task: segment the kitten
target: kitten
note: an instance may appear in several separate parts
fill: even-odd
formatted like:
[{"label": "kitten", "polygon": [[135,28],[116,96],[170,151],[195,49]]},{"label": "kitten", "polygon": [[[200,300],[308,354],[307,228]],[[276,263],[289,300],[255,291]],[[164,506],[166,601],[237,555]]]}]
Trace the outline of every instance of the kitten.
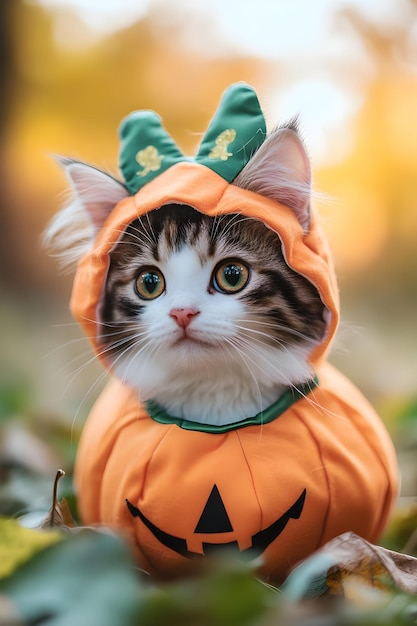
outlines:
[{"label": "kitten", "polygon": [[[314,285],[287,265],[279,237],[261,221],[241,216],[237,206],[235,214],[209,217],[186,205],[171,204],[162,206],[132,223],[112,250],[102,306],[99,345],[116,375],[139,392],[141,400],[154,400],[173,416],[207,424],[220,425],[233,423],[258,414],[275,402],[286,389],[306,382],[314,375],[307,358],[326,332],[325,308]],[[272,133],[234,181],[235,185],[282,201],[293,209],[304,229],[308,230],[310,191],[310,167],[295,124],[290,124]],[[75,190],[76,200],[54,220],[47,235],[49,243],[54,240],[72,256],[80,257],[116,203],[129,193],[122,185],[102,172],[81,163],[61,159]]]},{"label": "kitten", "polygon": [[339,319],[338,293],[332,260],[319,220],[310,211],[311,175],[309,162],[294,122],[265,137],[265,121],[254,90],[240,82],[227,89],[194,157],[186,157],[163,127],[158,115],[150,111],[134,111],[121,123],[119,162],[125,185],[93,167],[69,160],[62,161],[76,194],[73,203],[54,220],[48,235],[69,258],[79,258],[71,300],[71,310],[90,340],[96,354],[113,376],[90,412],[78,446],[74,475],[78,509],[84,525],[99,524],[120,529],[133,540],[139,566],[160,579],[194,572],[194,565],[217,549],[232,549],[244,560],[261,557],[255,565],[264,580],[280,585],[294,565],[332,538],[349,530],[372,542],[379,538],[396,494],[397,476],[394,450],[381,421],[356,388],[324,359]]}]

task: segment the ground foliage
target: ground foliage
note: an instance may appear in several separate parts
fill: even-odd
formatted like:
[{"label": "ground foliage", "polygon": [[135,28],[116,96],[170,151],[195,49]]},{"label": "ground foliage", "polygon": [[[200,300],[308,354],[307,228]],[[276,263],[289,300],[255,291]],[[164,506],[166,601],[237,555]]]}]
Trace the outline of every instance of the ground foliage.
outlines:
[{"label": "ground foliage", "polygon": [[258,580],[250,567],[232,559],[212,561],[198,577],[166,584],[157,584],[135,566],[123,539],[107,531],[88,528],[65,529],[24,529],[17,520],[2,518],[0,522],[0,554],[2,565],[0,573],[0,626],[19,626],[33,625],[60,626],[83,624],[106,626],[153,626],[169,624],[185,626],[283,625],[294,626],[334,625],[413,624],[417,623],[417,559],[371,545],[354,535],[347,534],[335,539],[295,569],[280,589],[273,588]]}]

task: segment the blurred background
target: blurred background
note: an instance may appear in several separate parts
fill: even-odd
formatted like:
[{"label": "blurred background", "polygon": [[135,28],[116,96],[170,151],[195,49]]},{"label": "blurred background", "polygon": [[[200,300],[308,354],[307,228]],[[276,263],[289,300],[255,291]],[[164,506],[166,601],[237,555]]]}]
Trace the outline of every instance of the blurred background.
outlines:
[{"label": "blurred background", "polygon": [[[216,107],[222,92],[232,82],[242,80],[256,87],[270,127],[298,114],[312,160],[317,201],[334,253],[341,291],[342,324],[331,359],[363,390],[380,412],[395,440],[403,470],[403,499],[414,501],[417,494],[417,202],[417,0],[294,0],[287,2],[264,0],[176,0],[2,0],[0,7],[0,300],[0,452],[3,457],[47,473],[63,461],[70,467],[81,425],[104,381],[101,367],[92,361],[89,346],[67,311],[72,277],[59,274],[57,265],[40,247],[41,231],[66,198],[66,182],[50,155],[55,153],[78,158],[117,174],[118,124],[133,109],[152,108],[162,116],[166,127],[184,151],[192,154]],[[16,484],[7,492],[16,494]]]}]

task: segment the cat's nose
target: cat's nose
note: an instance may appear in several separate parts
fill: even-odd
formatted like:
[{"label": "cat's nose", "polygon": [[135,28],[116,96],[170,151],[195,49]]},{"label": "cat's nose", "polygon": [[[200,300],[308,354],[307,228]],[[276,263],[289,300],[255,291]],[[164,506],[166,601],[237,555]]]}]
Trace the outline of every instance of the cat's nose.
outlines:
[{"label": "cat's nose", "polygon": [[176,322],[182,328],[186,329],[194,317],[198,315],[200,311],[196,309],[191,307],[185,308],[172,308],[169,314]]}]

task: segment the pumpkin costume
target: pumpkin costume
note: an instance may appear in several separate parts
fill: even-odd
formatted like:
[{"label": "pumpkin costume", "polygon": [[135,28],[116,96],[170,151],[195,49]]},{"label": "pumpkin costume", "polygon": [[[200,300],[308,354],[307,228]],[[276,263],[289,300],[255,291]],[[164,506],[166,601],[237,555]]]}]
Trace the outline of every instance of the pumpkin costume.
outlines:
[{"label": "pumpkin costume", "polygon": [[135,543],[140,564],[147,571],[161,577],[176,576],[221,546],[236,550],[245,560],[260,557],[260,575],[279,584],[294,565],[330,539],[350,529],[373,543],[381,536],[397,492],[397,466],[393,446],[381,421],[357,389],[324,359],[337,327],[339,313],[338,292],[330,253],[316,214],[312,212],[309,230],[305,233],[291,208],[231,183],[265,138],[265,123],[256,96],[250,87],[238,83],[227,90],[194,160],[183,155],[161,125],[158,117],[152,112],[136,112],[122,124],[121,169],[131,195],[117,204],[99,233],[91,251],[79,262],[70,307],[98,352],[97,338],[100,321],[100,304],[111,250],[129,224],[140,216],[169,203],[186,204],[207,215],[237,213],[261,220],[279,235],[288,265],[314,283],[328,312],[327,336],[309,355],[316,377],[297,391],[288,390],[271,408],[240,423],[217,427],[177,419],[152,402],[142,404],[135,391],[114,377],[94,406],[83,432],[78,451],[75,475],[80,514],[84,524],[98,523],[124,529]]}]

